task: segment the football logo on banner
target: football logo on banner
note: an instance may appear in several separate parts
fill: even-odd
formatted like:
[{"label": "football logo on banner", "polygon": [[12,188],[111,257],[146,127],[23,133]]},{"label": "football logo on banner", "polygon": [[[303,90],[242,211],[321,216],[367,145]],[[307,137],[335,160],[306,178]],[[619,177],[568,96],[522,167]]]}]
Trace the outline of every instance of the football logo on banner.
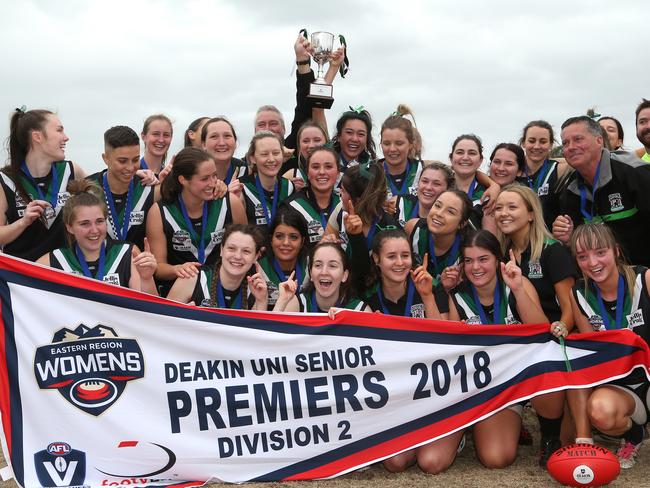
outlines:
[{"label": "football logo on banner", "polygon": [[40,389],[58,389],[65,399],[81,410],[96,416],[101,414],[117,401],[124,390],[127,382],[144,377],[144,362],[142,353],[136,340],[120,338],[112,328],[102,325],[91,328],[81,323],[76,329],[62,328],[55,333],[51,344],[37,348],[35,356],[34,372]]},{"label": "football logo on banner", "polygon": [[53,442],[47,446],[47,448],[34,454],[34,460],[36,473],[39,481],[43,487],[59,487],[82,486],[85,480],[86,472],[86,458],[84,452],[72,448],[69,444],[62,442]]}]

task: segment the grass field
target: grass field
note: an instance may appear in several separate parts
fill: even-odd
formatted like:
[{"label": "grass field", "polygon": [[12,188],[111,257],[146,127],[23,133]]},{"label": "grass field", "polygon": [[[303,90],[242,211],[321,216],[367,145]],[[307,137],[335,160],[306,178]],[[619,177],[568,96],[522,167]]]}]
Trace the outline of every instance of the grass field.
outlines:
[{"label": "grass field", "polygon": [[[335,479],[303,482],[275,483],[251,483],[246,487],[255,488],[273,488],[282,486],[284,488],[386,488],[419,487],[464,487],[487,488],[493,487],[514,488],[529,488],[561,486],[537,465],[538,431],[534,414],[527,407],[524,414],[524,423],[534,436],[533,446],[520,446],[518,458],[511,467],[501,470],[490,470],[483,468],[476,459],[471,442],[465,448],[448,471],[436,476],[424,474],[416,466],[400,474],[392,474],[385,471],[381,465],[375,465],[364,471],[352,473]],[[650,442],[643,447],[637,466],[622,472],[618,479],[609,485],[614,488],[650,487]],[[0,488],[16,488],[17,484],[13,480],[0,483]],[[233,486],[214,482],[211,487]],[[605,445],[615,450],[615,445]],[[1,466],[7,464],[1,459]]]}]

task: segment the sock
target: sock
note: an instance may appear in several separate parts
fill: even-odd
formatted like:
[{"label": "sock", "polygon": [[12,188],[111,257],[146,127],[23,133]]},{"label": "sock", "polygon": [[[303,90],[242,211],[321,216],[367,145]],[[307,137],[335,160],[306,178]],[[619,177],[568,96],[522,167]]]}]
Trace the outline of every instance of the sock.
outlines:
[{"label": "sock", "polygon": [[625,432],[623,436],[625,440],[630,442],[636,445],[640,444],[643,440],[644,434],[644,426],[632,422],[632,427],[626,432]]},{"label": "sock", "polygon": [[594,444],[593,438],[576,438],[575,441],[576,444]]},{"label": "sock", "polygon": [[562,416],[556,419],[551,419],[544,417],[537,415],[540,427],[541,437],[547,439],[559,439],[560,435],[562,420]]}]

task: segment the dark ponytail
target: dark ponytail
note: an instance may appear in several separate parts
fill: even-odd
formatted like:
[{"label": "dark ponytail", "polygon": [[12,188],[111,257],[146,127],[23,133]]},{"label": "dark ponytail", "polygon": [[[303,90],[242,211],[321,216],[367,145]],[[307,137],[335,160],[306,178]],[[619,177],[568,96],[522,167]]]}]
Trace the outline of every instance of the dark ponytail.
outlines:
[{"label": "dark ponytail", "polygon": [[30,201],[31,198],[23,186],[19,177],[21,171],[21,167],[26,158],[27,154],[31,148],[31,135],[33,131],[43,131],[48,117],[54,113],[48,110],[38,109],[26,111],[17,109],[12,115],[10,122],[10,132],[8,140],[8,147],[10,159],[9,164],[2,170],[7,174],[12,177],[18,194],[26,201]]}]

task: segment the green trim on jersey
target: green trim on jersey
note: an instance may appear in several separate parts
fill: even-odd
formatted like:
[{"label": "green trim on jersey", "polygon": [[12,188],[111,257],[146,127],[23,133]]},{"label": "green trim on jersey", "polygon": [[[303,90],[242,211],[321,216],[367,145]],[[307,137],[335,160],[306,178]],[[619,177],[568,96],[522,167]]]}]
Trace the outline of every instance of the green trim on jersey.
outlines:
[{"label": "green trim on jersey", "polygon": [[[256,175],[250,175],[250,181],[244,181],[244,193],[247,199],[252,203],[255,208],[255,222],[249,222],[249,224],[260,225],[271,225],[266,215],[262,215],[264,212],[255,183],[255,179]],[[294,192],[294,186],[289,180],[280,176],[276,176],[279,178],[279,195],[273,195],[274,199],[278,198],[278,209],[283,201]],[[269,201],[269,212],[271,205]]]},{"label": "green trim on jersey", "polygon": [[[117,280],[113,277],[117,275],[117,269],[122,262],[125,256],[130,250],[131,245],[127,243],[118,243],[111,245],[106,241],[106,269],[103,281],[120,285],[128,288],[128,283],[121,283],[118,275]],[[69,248],[60,248],[52,251],[52,255],[56,258],[63,270],[69,273],[77,275],[84,276],[83,270],[79,262],[74,249]]]},{"label": "green trim on jersey", "polygon": [[[320,241],[325,232],[320,219],[320,211],[316,209],[309,199],[300,197],[302,198],[296,198],[287,203],[289,206],[300,214],[307,224],[308,232],[309,244],[314,244]],[[340,201],[340,197],[333,192],[330,201],[330,205],[333,213]]]},{"label": "green trim on jersey", "polygon": [[[229,207],[226,198],[210,201],[208,207],[207,228],[205,234],[205,242],[206,240],[205,253],[206,258],[211,254],[215,247],[221,243],[225,231],[226,221]],[[169,223],[173,230],[175,239],[178,232],[185,232],[184,246],[188,248],[183,250],[190,252],[198,259],[199,235],[195,232],[189,230],[178,203],[172,204],[162,204],[163,214],[163,218]]]},{"label": "green trim on jersey", "polygon": [[[429,253],[429,241],[432,237],[426,224],[422,225],[419,223],[423,220],[422,218],[414,228],[411,237],[411,242],[412,252],[417,255],[423,260],[425,253]],[[429,261],[427,264],[427,270],[431,275],[433,279],[433,285],[434,287],[440,283],[440,279],[442,272],[446,267],[458,264],[460,260],[460,251],[458,256],[454,262],[450,263],[447,262],[448,255],[445,259],[436,259],[436,266],[433,265],[429,255]],[[444,254],[447,254],[452,250],[450,249]]]},{"label": "green trim on jersey", "polygon": [[[586,291],[586,297],[584,287],[580,287],[580,289],[576,289],[577,303],[582,312],[586,317],[595,330],[606,330],[595,290],[595,285],[591,284]],[[628,320],[633,310],[638,310],[643,286],[643,273],[636,274],[633,296],[630,296],[629,290],[625,282],[625,293],[621,328],[629,328],[629,324]],[[609,316],[610,322],[615,323],[615,317]]]},{"label": "green trim on jersey", "polygon": [[[417,185],[424,166],[422,161],[420,160],[409,159],[410,166],[408,174],[405,176],[406,180],[407,190],[407,194],[413,195],[417,195]],[[398,195],[393,195],[388,180],[390,176],[386,173],[387,199],[389,199]],[[384,164],[386,160],[381,160],[380,164]]]},{"label": "green trim on jersey", "polygon": [[[298,298],[300,306],[302,312],[307,313],[326,313],[320,310],[312,310],[312,298],[311,294],[315,292],[310,292],[312,293],[308,296],[303,293],[299,294]],[[368,306],[365,302],[359,299],[352,298],[344,305],[336,307],[340,308],[358,311],[363,311]]]},{"label": "green trim on jersey", "polygon": [[[478,304],[475,303],[473,295],[467,292],[461,291],[454,293],[457,305],[462,308],[464,314],[467,318],[465,323],[474,325],[478,324],[482,324],[478,308]],[[508,317],[514,317],[510,305],[510,298],[511,290],[502,283],[501,286],[501,293],[500,314],[504,319],[506,324],[515,323],[519,323],[518,321],[514,322],[511,318],[509,321]],[[491,324],[494,324],[494,312],[488,318]]]},{"label": "green trim on jersey", "polygon": [[[59,191],[55,209],[54,214],[47,218],[47,213],[42,214],[46,217],[46,227],[49,229],[57,218],[63,207],[70,196],[66,189],[71,175],[71,163],[68,161],[58,161],[51,164],[57,169],[57,182],[50,181],[45,196],[45,200],[49,202],[55,190]],[[23,187],[32,200],[40,200],[41,198],[36,188],[21,170],[18,176]],[[8,177],[4,180],[15,193],[16,203],[16,207],[20,207],[19,203],[23,200],[19,192],[17,192],[13,181]],[[28,202],[23,202],[26,207]]]},{"label": "green trim on jersey", "polygon": [[[153,186],[142,186],[140,177],[135,174],[133,183],[134,183],[132,198],[132,208],[127,233],[133,228],[144,223],[146,217],[144,207],[149,197],[154,191]],[[116,224],[121,228],[124,217],[124,213],[127,205],[123,205],[118,214],[119,223],[115,223],[112,215],[109,211],[107,222],[107,232],[110,238],[117,240],[118,238],[116,228]],[[108,209],[108,198],[103,191],[107,207]],[[106,170],[99,174],[99,177],[103,179],[103,176],[106,172]],[[103,190],[103,180],[98,183]]]},{"label": "green trim on jersey", "polygon": [[[282,280],[273,266],[271,256],[266,255],[259,259],[258,263],[261,269],[261,273],[263,278],[267,284],[268,294],[268,305],[274,305],[277,301],[279,293],[279,286]],[[296,263],[296,268],[299,269],[303,278],[302,283],[297,284],[301,287],[305,285],[309,282],[309,277],[306,264],[306,259],[299,259]]]}]

